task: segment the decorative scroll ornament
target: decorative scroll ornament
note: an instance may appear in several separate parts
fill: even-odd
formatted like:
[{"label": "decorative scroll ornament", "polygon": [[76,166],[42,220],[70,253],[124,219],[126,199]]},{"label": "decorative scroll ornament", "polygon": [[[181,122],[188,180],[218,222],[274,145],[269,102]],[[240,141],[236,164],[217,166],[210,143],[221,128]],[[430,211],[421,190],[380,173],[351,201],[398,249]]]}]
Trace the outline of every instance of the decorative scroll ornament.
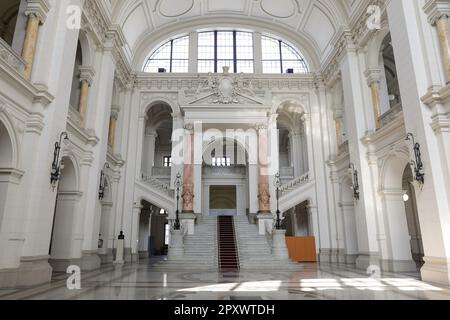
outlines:
[{"label": "decorative scroll ornament", "polygon": [[211,93],[212,98],[210,102],[214,104],[240,104],[244,102],[239,98],[249,99],[251,97],[255,97],[256,95],[252,88],[251,80],[242,78],[242,75],[231,75],[229,72],[229,67],[225,66],[223,68],[223,74],[219,75],[214,75],[210,74],[208,80],[201,82],[196,93],[196,99],[200,98],[202,93],[207,92]]}]

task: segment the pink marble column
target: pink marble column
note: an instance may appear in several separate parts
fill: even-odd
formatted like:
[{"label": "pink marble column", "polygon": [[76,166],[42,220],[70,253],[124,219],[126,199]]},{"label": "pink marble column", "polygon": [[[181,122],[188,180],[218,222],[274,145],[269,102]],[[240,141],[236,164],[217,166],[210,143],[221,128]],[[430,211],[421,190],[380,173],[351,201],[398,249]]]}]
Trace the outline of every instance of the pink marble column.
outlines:
[{"label": "pink marble column", "polygon": [[183,213],[194,213],[194,201],[193,203],[194,195],[194,184],[193,180],[194,162],[194,128],[193,124],[187,124],[185,127],[184,150],[184,165],[183,188],[183,192],[182,196],[183,202]]},{"label": "pink marble column", "polygon": [[268,130],[267,125],[263,124],[259,124],[257,127],[258,135],[258,144],[259,174],[258,194],[259,204],[259,210],[258,214],[271,214],[270,201],[269,178],[268,149]]}]

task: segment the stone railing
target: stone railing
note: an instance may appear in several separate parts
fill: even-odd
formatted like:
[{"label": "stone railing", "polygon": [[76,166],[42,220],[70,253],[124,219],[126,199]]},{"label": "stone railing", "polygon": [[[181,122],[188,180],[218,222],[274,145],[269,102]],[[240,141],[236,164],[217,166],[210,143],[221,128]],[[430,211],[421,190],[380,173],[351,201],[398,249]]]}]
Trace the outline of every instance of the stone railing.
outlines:
[{"label": "stone railing", "polygon": [[25,67],[26,63],[19,54],[17,54],[1,37],[0,40],[0,60],[1,60],[5,61],[8,65],[15,69],[18,73],[23,74]]},{"label": "stone railing", "polygon": [[73,106],[69,105],[69,109],[68,116],[69,120],[71,120],[77,125],[81,128],[82,121],[80,113],[76,110]]},{"label": "stone railing", "polygon": [[294,168],[292,167],[281,167],[280,170],[280,177],[283,179],[287,178],[291,178],[291,180],[294,176]]},{"label": "stone railing", "polygon": [[402,112],[402,105],[403,104],[399,103],[397,104],[389,109],[389,110],[382,115],[380,119],[381,123],[381,127],[388,125],[391,122]]},{"label": "stone railing", "polygon": [[170,177],[171,175],[171,168],[169,167],[153,167],[152,170],[152,176],[157,176]]},{"label": "stone railing", "polygon": [[204,167],[203,168],[203,173],[206,175],[211,175],[218,176],[216,175],[224,176],[222,175],[229,176],[239,176],[246,175],[246,167],[244,166],[238,166],[222,167],[218,167],[206,166]]},{"label": "stone railing", "polygon": [[170,186],[150,176],[146,176],[145,174],[141,174],[142,182],[143,182],[149,186],[161,192],[170,197],[174,197],[174,191],[170,189]]},{"label": "stone railing", "polygon": [[286,184],[282,185],[281,190],[281,195],[284,196],[297,189],[302,186],[311,182],[310,175],[311,174],[307,173],[303,175],[302,176],[295,179]]}]

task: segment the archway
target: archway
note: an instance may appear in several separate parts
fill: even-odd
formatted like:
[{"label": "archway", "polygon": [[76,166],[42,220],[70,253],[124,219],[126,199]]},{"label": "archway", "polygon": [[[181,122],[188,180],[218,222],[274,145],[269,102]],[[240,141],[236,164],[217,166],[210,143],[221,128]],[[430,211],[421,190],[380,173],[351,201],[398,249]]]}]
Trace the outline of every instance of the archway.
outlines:
[{"label": "archway", "polygon": [[[408,227],[408,221],[405,203],[404,177],[407,177],[409,163],[407,153],[398,152],[387,158],[382,171],[382,182],[380,194],[382,200],[383,210],[383,214],[382,218],[383,222],[382,228],[384,228],[385,240],[380,240],[382,269],[395,272],[410,271],[417,271],[417,267],[413,259],[411,247],[411,238],[410,231]],[[415,197],[410,197],[412,201]],[[383,233],[383,229],[379,232]]]},{"label": "archway", "polygon": [[69,157],[63,157],[62,164],[61,177],[58,186],[56,202],[54,215],[49,253],[50,257],[50,263],[54,272],[65,272],[68,265],[75,264],[81,257],[82,240],[76,238],[76,224],[78,213],[79,200],[81,195],[78,189],[78,172],[77,167],[73,160]]},{"label": "archway", "polygon": [[409,234],[411,238],[411,246],[412,256],[419,270],[423,266],[424,262],[423,259],[424,255],[424,251],[423,246],[420,226],[416,199],[415,188],[413,183],[414,179],[412,170],[409,164],[405,170],[403,174],[403,180],[402,182],[405,193],[404,197],[405,205],[405,209],[408,226]]},{"label": "archway", "polygon": [[142,203],[142,210],[139,218],[138,241],[138,247],[139,259],[146,259],[150,257],[167,255],[170,232],[170,227],[168,219],[168,212],[164,208],[160,208],[145,200]]},{"label": "archway", "polygon": [[10,188],[10,179],[9,179],[13,165],[13,146],[12,141],[7,129],[4,124],[0,120],[0,230],[2,225],[3,219],[6,209],[5,209],[8,196],[8,192]]},{"label": "archway", "polygon": [[309,171],[308,148],[308,144],[306,134],[305,111],[304,108],[293,101],[286,101],[278,108],[277,112],[278,116],[277,121],[277,128],[279,132],[279,169],[282,181],[288,181],[301,176]]},{"label": "archway", "polygon": [[104,183],[105,183],[104,197],[101,201],[101,208],[100,229],[98,247],[98,253],[101,260],[103,264],[112,263],[114,259],[114,248],[115,234],[114,230],[115,226],[113,207],[112,192],[112,185],[109,178],[108,173],[104,171],[105,177]]},{"label": "archway", "polygon": [[203,158],[202,181],[202,197],[203,201],[202,208],[204,215],[214,216],[231,215],[238,215],[243,216],[250,211],[249,205],[250,201],[249,182],[250,177],[249,162],[249,150],[240,137],[226,134],[219,130],[207,130],[203,136]]},{"label": "archway", "polygon": [[341,211],[342,217],[342,221],[344,232],[344,253],[343,262],[347,264],[355,264],[358,256],[358,244],[357,231],[355,211],[354,204],[353,192],[352,190],[353,184],[350,177],[346,177],[341,184],[341,190],[339,206]]},{"label": "archway", "polygon": [[161,102],[153,105],[146,112],[147,119],[145,129],[142,156],[142,164],[141,171],[145,177],[159,180],[164,183],[169,185],[171,181],[172,153],[172,142],[173,124],[172,109],[168,104]]}]

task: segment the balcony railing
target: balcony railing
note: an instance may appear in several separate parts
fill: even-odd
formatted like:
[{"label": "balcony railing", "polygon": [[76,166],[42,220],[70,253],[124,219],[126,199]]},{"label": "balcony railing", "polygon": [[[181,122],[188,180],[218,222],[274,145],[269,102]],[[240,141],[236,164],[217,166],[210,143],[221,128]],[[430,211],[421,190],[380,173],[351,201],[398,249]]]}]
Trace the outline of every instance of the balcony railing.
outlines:
[{"label": "balcony railing", "polygon": [[295,190],[300,187],[311,182],[311,178],[309,173],[307,173],[302,176],[297,178],[282,186],[281,189],[282,196],[284,196]]},{"label": "balcony railing", "polygon": [[25,67],[26,63],[19,54],[17,54],[1,37],[0,40],[0,59],[10,66],[15,69],[18,73],[23,74]]},{"label": "balcony railing", "polygon": [[153,167],[152,170],[152,176],[166,177],[170,177],[171,175],[171,168],[169,167]]},{"label": "balcony railing", "polygon": [[381,123],[381,127],[388,125],[391,122],[397,117],[397,115],[401,113],[402,111],[402,104],[400,103],[398,103],[382,115],[380,119]]}]

